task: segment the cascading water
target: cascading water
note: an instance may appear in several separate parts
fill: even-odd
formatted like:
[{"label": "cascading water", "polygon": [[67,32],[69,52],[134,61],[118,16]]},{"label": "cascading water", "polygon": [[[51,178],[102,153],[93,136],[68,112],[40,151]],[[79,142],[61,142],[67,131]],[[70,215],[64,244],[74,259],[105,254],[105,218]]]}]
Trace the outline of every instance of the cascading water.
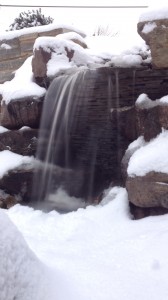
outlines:
[{"label": "cascading water", "polygon": [[41,201],[47,205],[48,201],[54,198],[59,186],[67,191],[70,196],[80,197],[88,201],[93,201],[103,190],[109,186],[110,182],[121,179],[118,154],[120,149],[118,133],[119,123],[119,119],[117,113],[113,119],[111,113],[113,106],[118,109],[119,105],[119,82],[118,71],[107,68],[101,68],[96,70],[92,70],[84,69],[73,74],[61,76],[53,80],[45,99],[41,121],[37,159],[41,162],[35,176],[33,192],[33,199]]}]

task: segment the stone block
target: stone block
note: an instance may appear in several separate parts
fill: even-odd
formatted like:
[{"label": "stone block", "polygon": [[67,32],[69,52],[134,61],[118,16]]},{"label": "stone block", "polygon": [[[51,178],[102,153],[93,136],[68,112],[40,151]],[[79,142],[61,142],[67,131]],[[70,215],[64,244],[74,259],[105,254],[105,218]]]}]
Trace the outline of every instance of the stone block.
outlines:
[{"label": "stone block", "polygon": [[14,58],[18,58],[19,57],[21,53],[20,48],[20,43],[18,38],[13,38],[15,39],[8,40],[4,40],[0,41],[0,61],[7,60]]}]

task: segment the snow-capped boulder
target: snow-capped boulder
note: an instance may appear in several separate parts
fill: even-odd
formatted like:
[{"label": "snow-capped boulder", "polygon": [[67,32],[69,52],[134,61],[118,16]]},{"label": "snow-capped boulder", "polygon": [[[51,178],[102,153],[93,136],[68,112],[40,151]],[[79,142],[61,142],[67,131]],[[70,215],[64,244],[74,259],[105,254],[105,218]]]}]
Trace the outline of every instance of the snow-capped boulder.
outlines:
[{"label": "snow-capped boulder", "polygon": [[132,142],[133,146],[137,146],[137,148],[130,146],[127,150],[135,150],[130,158],[128,163],[127,174],[126,186],[128,193],[129,201],[137,206],[142,207],[161,207],[168,208],[168,159],[167,155],[168,149],[168,131],[166,130],[161,133],[154,139],[149,142],[145,142],[143,138],[139,138],[136,142]]},{"label": "snow-capped boulder", "polygon": [[44,87],[48,86],[49,82],[56,76],[63,74],[68,70],[72,70],[76,69],[81,66],[87,66],[96,62],[102,62],[102,60],[94,57],[87,53],[85,49],[83,49],[87,47],[82,38],[79,39],[77,34],[61,34],[55,37],[40,37],[36,39],[34,46],[34,53],[32,61],[32,70],[37,83]]},{"label": "snow-capped boulder", "polygon": [[138,32],[140,35],[146,42],[149,46],[151,50],[152,62],[153,67],[156,68],[167,68],[168,66],[168,50],[167,52],[168,46],[168,8],[164,9],[158,9],[153,11],[149,11],[141,16],[139,20],[139,22],[137,26]]}]

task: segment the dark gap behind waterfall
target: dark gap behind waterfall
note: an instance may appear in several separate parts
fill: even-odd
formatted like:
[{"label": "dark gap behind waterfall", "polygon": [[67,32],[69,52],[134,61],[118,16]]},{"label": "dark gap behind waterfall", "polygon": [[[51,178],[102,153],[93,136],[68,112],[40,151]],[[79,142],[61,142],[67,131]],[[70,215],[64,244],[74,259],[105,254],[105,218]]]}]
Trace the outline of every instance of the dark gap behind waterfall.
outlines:
[{"label": "dark gap behind waterfall", "polygon": [[[144,75],[144,70],[104,68],[94,70],[83,70],[71,75],[63,76],[54,79],[48,91],[43,108],[37,156],[41,161],[46,162],[39,166],[39,170],[35,176],[33,198],[40,201],[44,200],[47,201],[50,195],[56,192],[59,187],[63,187],[70,195],[83,198],[92,202],[105,188],[108,188],[111,183],[122,184],[122,180],[120,163],[128,144],[136,138],[135,117],[134,104],[137,97],[143,92],[148,93],[151,98],[156,99],[156,90],[151,89],[151,70],[146,70],[149,76],[149,81],[147,84]],[[158,90],[158,97],[161,96],[160,90]],[[162,90],[165,88],[163,82]],[[146,87],[149,87],[150,94]]]}]

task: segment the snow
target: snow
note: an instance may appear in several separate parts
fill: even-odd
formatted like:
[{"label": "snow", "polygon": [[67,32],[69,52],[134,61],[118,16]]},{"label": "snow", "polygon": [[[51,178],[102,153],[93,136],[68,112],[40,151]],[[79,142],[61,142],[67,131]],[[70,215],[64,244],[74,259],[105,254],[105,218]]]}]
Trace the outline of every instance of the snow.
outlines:
[{"label": "snow", "polygon": [[142,32],[146,34],[148,34],[148,33],[153,31],[155,27],[156,29],[157,26],[155,22],[151,22],[146,24],[145,25],[143,28]]},{"label": "snow", "polygon": [[[30,249],[34,252],[38,259],[47,268],[42,273],[45,278],[46,271],[50,280],[50,285],[44,283],[43,288],[47,285],[48,299],[53,300],[96,300],[128,300],[168,299],[168,293],[167,279],[168,261],[167,253],[168,249],[168,232],[167,228],[168,220],[168,215],[153,217],[149,217],[138,221],[134,221],[129,212],[127,193],[125,189],[120,187],[115,187],[105,193],[105,197],[99,205],[95,206],[89,206],[85,209],[79,209],[78,211],[65,214],[60,214],[54,211],[47,213],[30,208],[17,205],[5,212],[21,233]],[[37,285],[39,281],[35,279],[36,275],[30,270],[29,275],[29,279],[32,284],[35,280]],[[9,233],[7,240],[4,240],[4,245],[15,237],[17,233]],[[17,282],[17,287],[21,289],[23,281],[27,275],[22,271],[21,283]],[[6,286],[4,284],[0,290],[1,296]],[[28,257],[23,261],[27,266]],[[13,263],[14,267],[17,263],[17,258]],[[6,258],[6,250],[2,255]],[[4,299],[0,297],[3,300],[9,300],[10,298]],[[16,299],[23,300],[28,298]],[[10,280],[5,282],[9,284]],[[35,300],[32,296],[31,300]],[[11,275],[11,280],[14,280]]]},{"label": "snow", "polygon": [[19,37],[23,35],[35,33],[38,33],[45,32],[61,28],[63,29],[63,32],[67,32],[65,31],[68,30],[74,31],[81,35],[81,36],[85,37],[85,33],[82,31],[78,29],[71,25],[63,24],[62,24],[53,23],[48,25],[38,26],[34,27],[26,28],[19,30],[10,31],[2,32],[0,34],[0,40],[8,40]]},{"label": "snow", "polygon": [[164,6],[166,7],[158,7],[154,9],[153,10],[150,6],[143,14],[141,14],[139,18],[139,22],[150,21],[163,19],[167,19],[168,17],[168,6]]},{"label": "snow", "polygon": [[2,96],[2,102],[4,101],[7,105],[11,100],[15,99],[18,99],[26,97],[41,97],[45,95],[46,91],[46,89],[41,87],[34,82],[33,81],[33,76],[31,64],[32,57],[28,57],[30,58],[27,58],[23,65],[15,72],[15,77],[10,81],[5,82],[5,83],[0,85],[0,92]]},{"label": "snow", "polygon": [[3,150],[5,151],[0,151],[0,178],[1,178],[9,171],[18,167],[22,165],[28,165],[33,162],[33,158],[28,156],[23,156],[12,152],[8,150]]},{"label": "snow", "polygon": [[162,97],[163,98],[157,99],[154,101],[153,101],[149,98],[147,94],[144,93],[140,95],[137,99],[135,103],[136,106],[141,109],[150,109],[156,106],[161,105],[167,106],[168,104],[168,97],[167,95]]},{"label": "snow", "polygon": [[76,32],[68,32],[66,33],[60,34],[56,36],[56,37],[60,39],[73,40],[77,40],[81,42],[81,43],[85,43],[85,39],[79,34]]},{"label": "snow", "polygon": [[8,129],[2,126],[0,126],[0,133],[3,133],[9,131]]},{"label": "snow", "polygon": [[141,147],[131,156],[128,167],[127,172],[130,177],[139,176],[143,176],[152,171],[166,173],[168,173],[168,155],[167,157],[168,149],[168,132],[167,130],[163,130],[156,138],[147,143]]},{"label": "snow", "polygon": [[137,99],[135,104],[138,108],[145,109],[149,109],[154,107],[158,105],[159,105],[160,101],[161,100],[157,100],[153,101],[149,98],[147,94],[144,93],[140,95]]},{"label": "snow", "polygon": [[10,220],[5,212],[1,208],[0,213],[1,232],[0,237],[0,298],[2,300],[46,300],[47,300],[44,282],[45,275],[44,277],[45,268],[43,265],[29,248],[24,239],[22,235],[15,226]]},{"label": "snow", "polygon": [[128,148],[126,149],[132,151],[133,151],[133,150],[141,147],[145,145],[146,143],[143,136],[141,136],[136,139],[136,140],[129,144]]},{"label": "snow", "polygon": [[5,50],[10,50],[12,47],[9,45],[5,43],[2,43],[0,46],[0,48],[7,49]]}]

